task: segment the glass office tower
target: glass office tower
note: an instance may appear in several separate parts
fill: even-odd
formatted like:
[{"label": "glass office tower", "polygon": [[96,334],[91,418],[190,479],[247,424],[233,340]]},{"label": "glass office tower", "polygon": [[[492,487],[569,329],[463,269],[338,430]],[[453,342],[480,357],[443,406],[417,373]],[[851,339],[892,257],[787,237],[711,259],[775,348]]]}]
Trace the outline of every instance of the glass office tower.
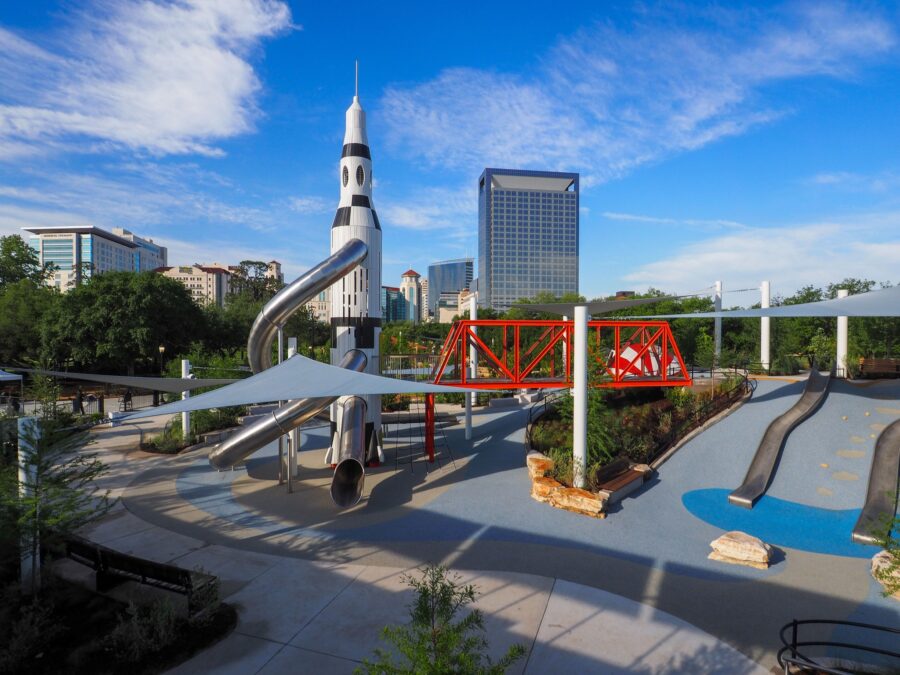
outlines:
[{"label": "glass office tower", "polygon": [[531,298],[541,292],[549,292],[556,296],[578,292],[579,174],[486,168],[479,179],[479,305],[504,311],[521,298]]},{"label": "glass office tower", "polygon": [[430,316],[437,317],[438,304],[442,293],[458,293],[462,290],[467,290],[473,279],[474,266],[472,258],[465,258],[432,263],[428,268],[428,307]]}]

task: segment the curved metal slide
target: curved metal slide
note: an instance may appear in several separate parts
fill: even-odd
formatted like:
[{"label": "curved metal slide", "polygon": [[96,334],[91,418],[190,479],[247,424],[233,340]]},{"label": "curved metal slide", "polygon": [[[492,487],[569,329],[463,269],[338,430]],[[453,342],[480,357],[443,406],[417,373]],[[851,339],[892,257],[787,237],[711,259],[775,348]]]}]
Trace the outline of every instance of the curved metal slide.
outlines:
[{"label": "curved metal slide", "polygon": [[898,496],[898,475],[900,475],[900,420],[896,420],[882,431],[876,442],[869,478],[866,498],[861,514],[852,531],[852,541],[862,544],[876,544],[877,532],[883,529],[888,519],[895,515]]},{"label": "curved metal slide", "polygon": [[757,450],[741,486],[729,494],[728,499],[731,504],[751,509],[756,501],[765,493],[770,484],[787,437],[794,428],[813,414],[825,400],[831,379],[833,373],[823,374],[814,368],[810,372],[801,398],[787,411],[770,423]]},{"label": "curved metal slide", "polygon": [[[248,341],[248,358],[254,374],[272,366],[272,345],[279,329],[300,307],[350,272],[365,259],[368,253],[367,246],[358,239],[352,239],[334,254],[281,290],[267,303],[254,322]],[[288,403],[217,445],[210,453],[209,460],[213,468],[224,469],[235,465],[257,450],[302,424],[335,401],[337,397],[318,397],[295,400]],[[361,351],[349,350],[339,366],[358,371],[364,370],[368,361]]]}]

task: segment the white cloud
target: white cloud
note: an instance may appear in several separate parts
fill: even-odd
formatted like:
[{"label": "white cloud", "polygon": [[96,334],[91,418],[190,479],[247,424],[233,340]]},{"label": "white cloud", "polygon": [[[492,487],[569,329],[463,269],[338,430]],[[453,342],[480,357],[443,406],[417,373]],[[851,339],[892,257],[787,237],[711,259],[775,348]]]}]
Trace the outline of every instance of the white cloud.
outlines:
[{"label": "white cloud", "polygon": [[235,0],[163,2],[152,0],[100,0],[89,11],[73,12],[68,26],[42,46],[0,28],[0,68],[5,83],[0,93],[0,159],[12,159],[64,145],[84,151],[88,141],[150,152],[157,155],[195,153],[214,156],[222,154],[215,141],[251,131],[259,112],[255,101],[262,86],[248,59],[261,41],[291,27],[290,9],[279,0]]},{"label": "white cloud", "polygon": [[900,186],[900,175],[890,171],[886,171],[868,174],[840,171],[838,172],[822,172],[811,177],[808,181],[811,185],[836,189],[846,189],[851,191],[880,193],[893,192]]},{"label": "white cloud", "polygon": [[379,219],[387,225],[406,229],[428,231],[440,236],[467,237],[477,232],[477,192],[473,185],[454,189],[442,188],[424,188],[407,197],[399,199],[380,198]]},{"label": "white cloud", "polygon": [[584,172],[583,187],[623,174],[636,166],[681,151],[693,149],[775,119],[788,111],[773,109],[765,102],[765,88],[782,80],[816,76],[849,77],[866,61],[883,55],[895,46],[895,35],[886,21],[848,5],[833,5],[768,12],[752,10],[710,12],[700,21],[646,13],[627,29],[603,23],[564,38],[527,75],[466,68],[447,68],[432,80],[417,85],[389,87],[380,102],[392,145],[435,166],[475,171],[486,166],[536,167]]},{"label": "white cloud", "polygon": [[658,225],[673,225],[686,226],[704,229],[714,229],[718,231],[724,228],[740,229],[748,227],[736,221],[724,219],[683,219],[667,217],[660,217],[607,211],[601,214],[605,219],[616,221]]},{"label": "white cloud", "polygon": [[287,200],[288,206],[292,211],[303,214],[315,214],[324,213],[335,208],[335,203],[318,196],[305,196],[303,197],[292,197]]},{"label": "white cloud", "polygon": [[674,291],[686,291],[706,282],[722,280],[727,289],[755,287],[763,280],[771,280],[774,292],[789,296],[797,289],[810,284],[820,286],[849,277],[866,278],[878,281],[899,281],[897,263],[900,258],[900,211],[835,219],[820,223],[767,228],[747,228],[678,248],[669,256],[641,266],[623,279],[639,287],[648,286]]}]

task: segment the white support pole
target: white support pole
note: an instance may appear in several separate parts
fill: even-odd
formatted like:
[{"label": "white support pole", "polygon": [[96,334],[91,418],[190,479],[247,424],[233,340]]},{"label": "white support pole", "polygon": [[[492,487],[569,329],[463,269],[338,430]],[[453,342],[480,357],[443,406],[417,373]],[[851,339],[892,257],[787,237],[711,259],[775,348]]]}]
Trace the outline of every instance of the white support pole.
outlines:
[{"label": "white support pole", "polygon": [[[182,432],[183,438],[185,442],[189,442],[191,436],[190,415],[189,411],[181,412]],[[188,379],[191,373],[191,365],[189,359],[181,359],[181,375],[182,379]],[[182,392],[181,400],[187,400],[190,396],[190,390],[186,390]]]},{"label": "white support pole", "polygon": [[[292,493],[292,479],[297,476],[297,466],[300,438],[299,428],[295,428],[290,431],[288,440],[289,444],[288,463],[288,491]],[[297,354],[298,346],[298,337],[288,337],[288,343],[287,358],[289,359]]]},{"label": "white support pole", "polygon": [[[760,359],[763,369],[767,371],[770,369],[770,317],[761,317],[760,332]],[[761,285],[761,308],[765,309],[770,307],[770,281],[763,281]]]},{"label": "white support pole", "polygon": [[[465,436],[466,440],[471,440],[472,436],[472,409],[476,401],[477,392],[467,392],[465,395]],[[477,377],[477,350],[475,346],[471,345],[469,351],[469,377],[473,378]],[[469,318],[473,320],[477,319],[477,296],[474,292],[470,297],[469,302]],[[473,333],[477,330],[473,327]]]},{"label": "white support pole", "polygon": [[586,306],[576,306],[574,310],[573,383],[574,410],[573,417],[573,469],[575,486],[581,488],[585,487],[585,479],[587,455],[586,448],[587,422],[587,342],[588,322]]},{"label": "white support pole", "polygon": [[[39,433],[36,417],[20,417],[17,424],[18,440],[18,473],[19,495],[22,500],[33,495],[35,475],[35,465],[31,456],[34,450],[30,442],[26,440],[29,436],[33,438]],[[20,548],[20,586],[23,593],[33,593],[40,589],[40,547],[37,528],[26,525],[21,531]]]},{"label": "white support pole", "polygon": [[[715,361],[718,362],[721,356],[722,334],[722,322],[721,318],[714,318],[714,351]],[[714,295],[714,312],[722,312],[722,281],[716,281]]]},{"label": "white support pole", "polygon": [[[847,378],[848,334],[848,316],[837,316],[837,323],[836,358],[836,372],[838,377]],[[837,298],[844,298],[849,296],[849,289],[839,289],[837,292]]]},{"label": "white support pole", "polygon": [[[284,436],[279,436],[278,441],[278,462],[279,466],[278,479],[279,486],[285,482],[285,467],[284,444]],[[283,358],[283,328],[279,325],[277,332],[277,363],[281,365]],[[285,402],[279,401],[279,407]]]}]

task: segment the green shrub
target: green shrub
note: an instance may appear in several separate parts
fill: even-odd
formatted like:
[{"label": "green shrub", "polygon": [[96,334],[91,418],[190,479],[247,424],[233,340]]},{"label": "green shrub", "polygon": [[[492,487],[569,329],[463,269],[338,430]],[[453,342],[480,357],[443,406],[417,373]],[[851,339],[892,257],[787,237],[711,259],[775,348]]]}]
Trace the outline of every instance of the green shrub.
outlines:
[{"label": "green shrub", "polygon": [[125,663],[137,663],[148,655],[159,651],[174,641],[177,634],[178,619],[171,603],[165,599],[145,605],[136,605],[133,601],[129,603],[126,613],[120,618],[119,622],[107,638],[109,648]]},{"label": "green shrub", "polygon": [[478,590],[472,585],[459,586],[459,575],[450,577],[447,568],[440,566],[429,566],[420,570],[422,579],[405,575],[404,579],[415,591],[416,597],[410,608],[411,620],[409,626],[388,626],[383,631],[383,638],[397,649],[402,660],[398,663],[391,652],[377,648],[374,661],[365,660],[355,672],[375,674],[481,674],[499,675],[525,654],[525,647],[515,643],[496,664],[485,654],[488,644],[483,636],[484,622],[482,613],[477,608],[459,620],[455,620],[457,613],[475,600]]},{"label": "green shrub", "polygon": [[[0,650],[0,673],[20,673],[29,671],[28,664],[63,630],[55,623],[53,605],[48,602],[34,599],[31,603],[19,606],[17,615],[3,618],[11,619],[9,625],[0,626],[4,632]],[[4,605],[11,610],[10,598],[4,598]]]}]

